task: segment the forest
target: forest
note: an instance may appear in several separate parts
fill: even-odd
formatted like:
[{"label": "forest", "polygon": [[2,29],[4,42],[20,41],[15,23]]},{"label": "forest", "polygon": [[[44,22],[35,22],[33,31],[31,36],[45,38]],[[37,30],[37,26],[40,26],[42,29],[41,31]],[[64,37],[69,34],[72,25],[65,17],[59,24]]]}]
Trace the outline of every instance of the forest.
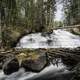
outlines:
[{"label": "forest", "polygon": [[[0,77],[0,80],[24,80],[80,80],[80,0],[0,0],[0,69],[3,70],[4,74],[9,75],[13,76],[12,77],[8,76]],[[57,70],[59,66],[62,69],[58,71],[53,71],[45,72],[51,68],[53,70],[55,67],[56,64]],[[24,73],[27,72],[30,72],[31,70],[30,76],[33,76],[29,78],[28,77],[28,75],[25,75],[28,73]],[[48,79],[47,75],[51,75],[50,76]],[[25,71],[23,70],[22,68],[25,68]],[[10,75],[13,73],[14,73],[14,75]],[[24,76],[27,76],[27,77],[26,79]],[[54,68],[52,68],[52,65],[53,65]],[[21,77],[17,76],[20,75],[21,75]],[[13,72],[17,72],[16,74]],[[47,69],[44,68],[48,67],[47,68]],[[60,74],[57,73],[60,72]],[[1,70],[0,73],[1,75]],[[46,77],[43,76],[45,75]],[[66,75],[66,79],[65,78]]]},{"label": "forest", "polygon": [[[23,35],[36,32],[50,32],[53,28],[54,30],[55,26],[57,27],[61,26],[60,27],[66,26],[75,25],[79,24],[80,20],[80,1],[78,0],[77,1],[73,0],[0,0],[0,27],[1,31],[0,29],[0,35],[3,42],[2,42],[4,47],[5,46],[9,43],[8,42],[12,43],[10,42],[14,41],[13,43],[18,40],[21,35]],[[55,21],[55,16],[57,9],[56,10],[57,3],[63,5],[63,9],[64,15],[63,14],[64,20],[62,21]],[[12,39],[8,41],[7,42],[7,38],[8,38],[8,39]],[[7,37],[5,36],[10,36],[8,37],[6,38]],[[5,42],[5,37],[6,39],[6,40]],[[79,29],[80,31],[80,28]],[[15,35],[17,36],[14,36]],[[14,39],[16,40],[13,40]]]}]

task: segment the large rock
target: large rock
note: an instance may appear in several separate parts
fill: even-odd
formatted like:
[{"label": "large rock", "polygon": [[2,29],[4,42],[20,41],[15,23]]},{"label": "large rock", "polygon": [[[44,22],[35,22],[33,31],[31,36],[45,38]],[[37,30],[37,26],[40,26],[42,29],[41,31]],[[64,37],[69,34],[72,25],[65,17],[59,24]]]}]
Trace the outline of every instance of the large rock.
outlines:
[{"label": "large rock", "polygon": [[15,57],[14,59],[6,61],[3,66],[3,72],[7,75],[8,75],[19,70],[19,63],[17,59]]},{"label": "large rock", "polygon": [[30,55],[30,57],[25,59],[25,60],[22,61],[21,66],[21,67],[25,68],[26,72],[27,71],[40,72],[43,68],[44,70],[44,68],[47,64],[47,60],[45,54],[41,53],[43,54],[39,53],[38,54]]}]

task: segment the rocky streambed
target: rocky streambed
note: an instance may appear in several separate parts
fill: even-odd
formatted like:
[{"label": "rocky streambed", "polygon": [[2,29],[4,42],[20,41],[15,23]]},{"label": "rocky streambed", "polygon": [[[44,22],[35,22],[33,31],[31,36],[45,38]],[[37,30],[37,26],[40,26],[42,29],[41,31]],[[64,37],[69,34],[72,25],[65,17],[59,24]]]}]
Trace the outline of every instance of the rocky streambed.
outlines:
[{"label": "rocky streambed", "polygon": [[77,48],[72,49],[68,48],[63,48],[47,49],[13,49],[5,51],[0,51],[0,69],[2,69],[5,74],[8,75],[18,71],[20,68],[24,68],[27,73],[29,71],[34,72],[38,72],[42,71],[45,67],[49,66],[51,62],[54,66],[56,64],[58,67],[57,63],[58,64],[61,58],[62,61],[60,62],[63,63],[65,66],[66,64],[67,69],[72,70],[76,67],[77,63],[78,65],[80,61],[80,49],[79,47]]},{"label": "rocky streambed", "polygon": [[26,71],[40,72],[48,63],[46,57],[45,53],[38,50],[30,50],[26,49],[28,50],[22,50],[20,51],[16,50],[12,51],[14,50],[2,52],[0,54],[0,68],[3,69],[4,73],[8,75],[19,70],[19,68],[23,67],[23,69],[24,67]]}]

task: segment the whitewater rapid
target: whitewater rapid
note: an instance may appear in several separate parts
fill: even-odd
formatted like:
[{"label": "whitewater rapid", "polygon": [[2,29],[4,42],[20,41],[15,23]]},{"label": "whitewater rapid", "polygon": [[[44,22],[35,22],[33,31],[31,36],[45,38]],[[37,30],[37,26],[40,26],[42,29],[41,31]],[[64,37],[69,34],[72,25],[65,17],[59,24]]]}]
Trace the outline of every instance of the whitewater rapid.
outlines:
[{"label": "whitewater rapid", "polygon": [[[51,74],[53,75],[53,76],[58,74],[59,72],[59,74],[63,72],[65,73],[66,71],[66,73],[69,72],[66,68],[62,63],[59,63],[58,68],[57,65],[55,65],[53,66],[52,64],[44,69],[44,70],[39,73],[25,72],[25,71],[22,67],[18,72],[12,73],[12,74],[8,76],[9,75],[4,75],[3,71],[0,71],[0,80],[33,80],[37,79],[38,80],[37,78],[39,78],[39,79],[44,77],[45,78],[49,77]],[[48,74],[49,76],[47,76]]]},{"label": "whitewater rapid", "polygon": [[75,48],[80,46],[80,36],[77,36],[65,30],[59,30],[61,29],[57,30],[53,30],[53,33],[49,34],[45,33],[46,34],[42,33],[36,33],[27,35],[23,37],[17,45],[17,48]]},{"label": "whitewater rapid", "polygon": [[[54,30],[53,33],[49,34],[36,33],[27,35],[22,38],[17,45],[16,48],[35,48],[33,49],[38,48],[62,48],[60,47],[65,48],[73,48],[80,47],[80,36],[73,35],[73,34],[67,31],[63,30]],[[66,66],[61,63],[60,62],[57,68],[57,65],[52,65],[52,64],[44,69],[44,70],[39,73],[25,72],[26,71],[22,68],[17,72],[13,73],[10,75],[9,76],[5,75],[4,74],[1,70],[0,73],[0,80],[46,80],[51,77],[55,76],[55,75],[63,73],[64,74],[69,72],[66,68]],[[57,80],[65,80],[65,78],[65,76],[63,79],[63,77],[60,79]],[[70,80],[68,79],[66,79],[66,80]]]}]

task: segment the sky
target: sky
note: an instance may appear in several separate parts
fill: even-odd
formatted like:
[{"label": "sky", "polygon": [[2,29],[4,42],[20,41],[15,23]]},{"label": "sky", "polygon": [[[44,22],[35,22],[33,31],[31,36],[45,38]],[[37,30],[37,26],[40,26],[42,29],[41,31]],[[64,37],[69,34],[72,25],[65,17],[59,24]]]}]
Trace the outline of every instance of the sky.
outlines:
[{"label": "sky", "polygon": [[[63,21],[63,17],[64,13],[62,9],[63,9],[63,4],[61,3],[57,0],[56,0],[57,4],[56,2],[56,8],[57,10],[55,15],[55,19],[53,20],[58,21]],[[25,13],[23,13],[24,11],[22,8],[21,12],[23,15],[24,17]],[[35,1],[36,1],[37,0],[35,0]]]},{"label": "sky", "polygon": [[64,20],[63,19],[63,13],[62,8],[63,10],[63,4],[59,4],[58,2],[57,6],[56,10],[57,9],[55,16],[55,20],[60,21]]}]

